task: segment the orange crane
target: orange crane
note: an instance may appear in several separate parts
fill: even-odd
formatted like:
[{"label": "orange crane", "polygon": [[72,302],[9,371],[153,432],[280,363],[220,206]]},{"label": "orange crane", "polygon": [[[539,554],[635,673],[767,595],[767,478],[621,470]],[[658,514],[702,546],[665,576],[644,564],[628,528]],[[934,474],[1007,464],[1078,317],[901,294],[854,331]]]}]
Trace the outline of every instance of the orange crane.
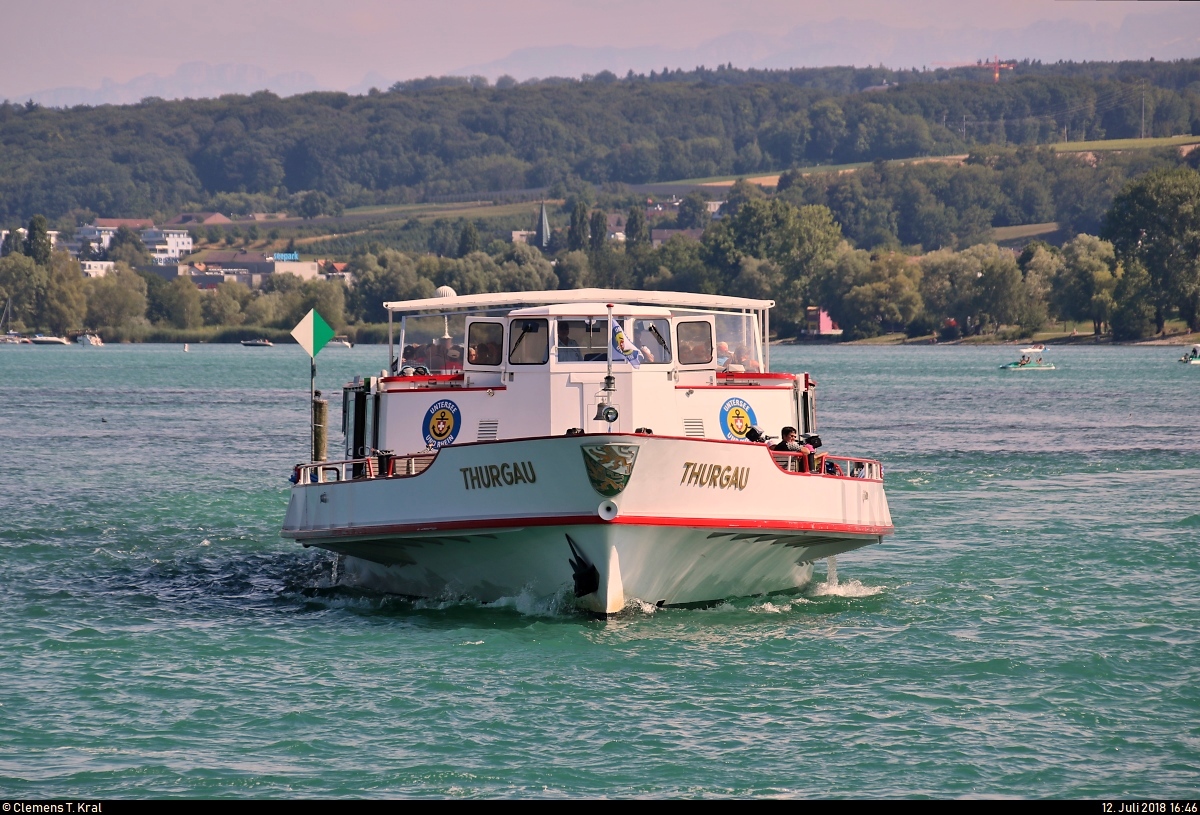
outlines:
[{"label": "orange crane", "polygon": [[993,57],[993,61],[987,62],[981,60],[971,63],[957,63],[937,62],[933,63],[935,66],[953,68],[954,67],[977,67],[990,68],[993,73],[994,82],[998,84],[1000,80],[1000,70],[1015,70],[1016,62],[1000,62],[998,55]]}]

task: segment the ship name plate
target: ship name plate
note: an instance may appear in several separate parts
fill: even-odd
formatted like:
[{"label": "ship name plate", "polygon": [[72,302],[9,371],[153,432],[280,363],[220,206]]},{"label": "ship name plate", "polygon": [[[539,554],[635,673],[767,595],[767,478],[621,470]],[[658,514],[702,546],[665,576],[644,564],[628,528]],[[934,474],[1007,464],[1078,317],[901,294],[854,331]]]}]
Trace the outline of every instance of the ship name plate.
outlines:
[{"label": "ship name plate", "polygon": [[680,485],[726,489],[744,490],[748,482],[750,467],[739,467],[710,463],[684,462],[683,467],[683,474],[681,478]]}]

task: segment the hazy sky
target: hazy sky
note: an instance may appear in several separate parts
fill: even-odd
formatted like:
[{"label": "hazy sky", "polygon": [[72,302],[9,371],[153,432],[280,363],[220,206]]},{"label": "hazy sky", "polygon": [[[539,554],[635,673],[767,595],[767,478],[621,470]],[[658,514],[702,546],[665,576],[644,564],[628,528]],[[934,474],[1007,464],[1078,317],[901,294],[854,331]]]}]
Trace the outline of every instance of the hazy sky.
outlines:
[{"label": "hazy sky", "polygon": [[[1120,53],[1119,49],[1162,51],[1157,57],[1200,56],[1200,4],[1031,0],[736,0],[527,0],[505,3],[488,0],[210,0],[188,3],[141,0],[41,0],[36,9],[37,25],[22,24],[8,31],[0,56],[0,98],[65,87],[95,88],[151,75],[168,77],[186,63],[253,67],[266,77],[300,73],[299,83],[346,90],[368,80],[383,87],[394,80],[472,70],[496,75],[508,69],[532,75],[571,75],[571,67],[602,63],[619,73],[648,64],[694,67],[683,60],[726,56],[741,68],[749,61],[776,67],[779,61],[866,64],[922,58],[922,63],[974,59],[999,49],[1004,57],[1051,58],[1050,54],[1012,53],[1026,41],[1032,50],[1060,49],[1053,58],[1146,58],[1154,53]],[[1035,43],[1028,37],[1030,25],[1061,32],[1049,41]],[[1136,18],[1170,15],[1172,22],[1142,31]]]}]

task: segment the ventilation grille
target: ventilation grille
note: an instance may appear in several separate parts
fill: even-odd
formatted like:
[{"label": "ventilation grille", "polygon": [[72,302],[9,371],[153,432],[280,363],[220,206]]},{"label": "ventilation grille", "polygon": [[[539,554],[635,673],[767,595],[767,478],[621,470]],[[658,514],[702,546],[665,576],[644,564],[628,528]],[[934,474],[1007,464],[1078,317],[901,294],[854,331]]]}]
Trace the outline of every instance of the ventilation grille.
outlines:
[{"label": "ventilation grille", "polygon": [[478,425],[477,436],[477,441],[493,441],[498,439],[498,420],[480,420]]},{"label": "ventilation grille", "polygon": [[684,419],[684,426],[685,436],[703,438],[705,434],[704,424],[702,419]]}]

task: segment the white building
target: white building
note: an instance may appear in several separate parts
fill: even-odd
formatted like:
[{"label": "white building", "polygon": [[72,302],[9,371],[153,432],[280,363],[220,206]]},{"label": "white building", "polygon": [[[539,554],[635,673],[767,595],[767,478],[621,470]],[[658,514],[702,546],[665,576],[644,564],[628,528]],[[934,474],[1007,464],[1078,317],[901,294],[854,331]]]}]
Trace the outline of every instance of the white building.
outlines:
[{"label": "white building", "polygon": [[113,270],[115,263],[111,261],[87,260],[79,260],[83,274],[87,278],[94,278],[103,277]]},{"label": "white building", "polygon": [[189,231],[181,229],[151,228],[141,231],[141,239],[154,258],[154,262],[158,265],[166,265],[176,263],[184,256],[191,253],[193,248],[193,241]]}]

